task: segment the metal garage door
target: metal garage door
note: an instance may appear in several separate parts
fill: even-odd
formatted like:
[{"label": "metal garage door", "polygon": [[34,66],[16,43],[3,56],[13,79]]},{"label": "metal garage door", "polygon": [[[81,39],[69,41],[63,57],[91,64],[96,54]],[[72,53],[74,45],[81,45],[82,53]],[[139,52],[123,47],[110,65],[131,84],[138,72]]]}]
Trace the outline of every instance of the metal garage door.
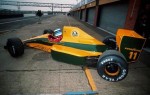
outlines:
[{"label": "metal garage door", "polygon": [[76,11],[75,13],[75,17],[78,19],[80,19],[80,11]]},{"label": "metal garage door", "polygon": [[93,25],[94,23],[95,10],[94,6],[93,8],[89,8],[88,10],[88,14],[87,21],[88,23]]},{"label": "metal garage door", "polygon": [[84,21],[85,19],[85,10],[82,10],[81,13],[81,20]]},{"label": "metal garage door", "polygon": [[127,13],[128,9],[128,2],[124,3],[117,3],[104,5],[101,7],[99,8],[101,8],[100,12],[99,23],[98,27],[99,27],[103,29],[107,30],[107,31],[112,33],[115,34],[118,28],[123,28],[125,23]]}]

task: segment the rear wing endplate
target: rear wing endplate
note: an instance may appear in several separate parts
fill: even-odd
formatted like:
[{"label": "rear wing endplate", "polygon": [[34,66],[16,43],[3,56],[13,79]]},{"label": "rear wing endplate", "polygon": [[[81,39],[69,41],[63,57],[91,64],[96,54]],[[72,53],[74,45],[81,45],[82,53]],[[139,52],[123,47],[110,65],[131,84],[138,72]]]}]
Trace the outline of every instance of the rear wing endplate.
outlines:
[{"label": "rear wing endplate", "polygon": [[125,56],[128,62],[135,62],[138,58],[142,50],[145,43],[146,39],[141,36],[134,31],[133,30],[119,29],[118,29],[116,38],[117,46],[119,47],[119,51]]}]

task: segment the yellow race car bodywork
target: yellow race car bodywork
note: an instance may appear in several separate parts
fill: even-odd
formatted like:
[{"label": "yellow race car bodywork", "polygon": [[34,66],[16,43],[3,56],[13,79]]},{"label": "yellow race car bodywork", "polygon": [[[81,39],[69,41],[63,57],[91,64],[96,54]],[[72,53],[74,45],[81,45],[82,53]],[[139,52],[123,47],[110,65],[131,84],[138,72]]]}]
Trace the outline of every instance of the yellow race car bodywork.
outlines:
[{"label": "yellow race car bodywork", "polygon": [[[64,26],[63,31],[63,37],[61,41],[56,43],[57,42],[50,42],[48,39],[48,35],[52,35],[50,34],[46,34],[32,38],[25,40],[24,41],[24,42],[27,46],[43,50],[49,52],[51,52],[53,58],[57,60],[71,63],[84,65],[85,63],[86,65],[86,58],[90,57],[94,57],[96,58],[100,56],[103,52],[107,50],[108,47],[102,42],[98,40],[86,33],[82,30],[76,27],[66,26]],[[120,52],[124,52],[125,50],[125,56],[128,60],[128,62],[134,62],[138,57],[141,51],[145,41],[145,38],[144,38],[133,31],[131,30],[119,29],[117,33],[116,40],[116,42]],[[129,54],[133,52],[134,54],[134,51],[136,55],[131,55]],[[134,58],[132,59],[131,57],[133,56]],[[125,42],[122,42],[123,41]],[[126,46],[123,46],[124,45]]]},{"label": "yellow race car bodywork", "polygon": [[[93,56],[97,57],[101,55],[107,48],[107,46],[103,43],[99,41],[93,37],[89,35],[80,29],[76,27],[72,27],[66,26],[63,29],[63,37],[61,41],[57,43],[53,42],[50,42],[48,39],[48,35],[50,35],[51,34],[46,34],[29,39],[25,40],[24,41],[24,42],[27,46],[43,50],[49,52],[51,52],[53,58],[57,60],[77,64],[82,64],[82,65],[86,63],[86,57]],[[79,62],[75,61],[75,60],[79,60]],[[68,60],[68,56],[69,58],[71,60]],[[74,59],[74,62],[73,60]]]},{"label": "yellow race car bodywork", "polygon": [[[123,79],[127,76],[128,70],[128,63],[131,62],[135,62],[138,58],[141,52],[144,45],[146,39],[139,35],[135,32],[131,30],[119,29],[118,28],[117,34],[115,39],[111,38],[104,39],[104,41],[103,42],[99,41],[82,30],[76,27],[66,26],[65,25],[62,32],[61,33],[59,28],[58,30],[53,33],[44,34],[40,36],[35,37],[22,41],[20,39],[16,38],[8,39],[6,48],[7,48],[10,54],[14,57],[21,56],[24,52],[24,45],[30,47],[42,50],[47,52],[51,52],[52,58],[58,61],[64,62],[76,65],[86,66],[97,65],[97,70],[100,76],[104,79],[108,81],[119,81]],[[54,36],[54,34],[57,34],[57,36]]]}]

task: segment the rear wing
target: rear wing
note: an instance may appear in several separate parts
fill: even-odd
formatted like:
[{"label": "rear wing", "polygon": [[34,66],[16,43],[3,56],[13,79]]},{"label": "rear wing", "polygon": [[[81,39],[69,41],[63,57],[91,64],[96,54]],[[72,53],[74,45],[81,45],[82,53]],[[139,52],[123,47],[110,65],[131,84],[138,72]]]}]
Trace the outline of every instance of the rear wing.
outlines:
[{"label": "rear wing", "polygon": [[119,29],[118,29],[116,38],[117,46],[119,47],[119,51],[125,56],[128,62],[135,62],[138,58],[142,50],[145,43],[146,39],[141,36],[134,31],[133,30]]}]

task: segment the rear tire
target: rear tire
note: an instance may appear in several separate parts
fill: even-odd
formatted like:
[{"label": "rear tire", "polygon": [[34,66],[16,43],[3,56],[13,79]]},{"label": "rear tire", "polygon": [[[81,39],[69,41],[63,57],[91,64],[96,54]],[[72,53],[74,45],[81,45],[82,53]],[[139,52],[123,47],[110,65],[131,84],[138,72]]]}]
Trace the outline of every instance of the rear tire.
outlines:
[{"label": "rear tire", "polygon": [[128,65],[126,60],[124,56],[119,52],[115,50],[108,50],[104,52],[99,58],[97,66],[97,70],[99,75],[105,80],[115,82],[123,80],[127,75],[128,73]]},{"label": "rear tire", "polygon": [[7,47],[8,52],[9,52],[12,57],[18,57],[24,54],[24,45],[20,39],[18,38],[11,38],[7,40],[7,44],[5,48]]},{"label": "rear tire", "polygon": [[43,33],[44,34],[53,34],[54,31],[50,29],[45,29]]},{"label": "rear tire", "polygon": [[116,38],[112,36],[108,36],[104,38],[103,43],[107,45],[108,46],[108,50],[109,49],[117,50],[116,39]]}]

